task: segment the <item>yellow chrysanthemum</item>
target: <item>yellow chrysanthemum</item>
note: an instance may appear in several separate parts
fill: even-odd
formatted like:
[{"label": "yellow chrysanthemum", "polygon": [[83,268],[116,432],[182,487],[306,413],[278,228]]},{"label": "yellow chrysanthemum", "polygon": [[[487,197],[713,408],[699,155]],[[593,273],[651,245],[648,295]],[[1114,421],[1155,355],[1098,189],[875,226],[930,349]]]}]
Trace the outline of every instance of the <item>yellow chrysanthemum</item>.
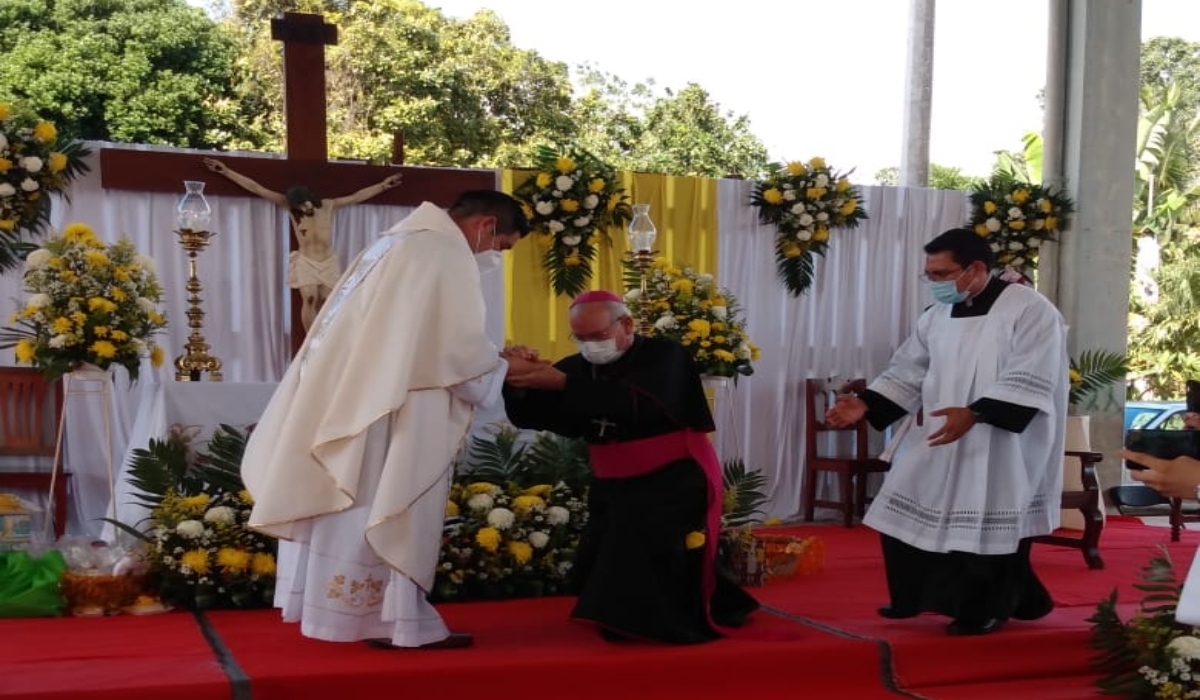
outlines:
[{"label": "yellow chrysanthemum", "polygon": [[253,498],[251,494],[248,490],[242,489],[244,490],[239,491],[238,496],[242,503],[250,505],[254,504]]},{"label": "yellow chrysanthemum", "polygon": [[843,177],[836,181],[835,190],[840,193],[847,191],[851,185],[848,179]]},{"label": "yellow chrysanthemum", "polygon": [[0,174],[9,171],[13,166],[13,161],[7,158],[0,158]]},{"label": "yellow chrysanthemum", "polygon": [[1018,205],[1024,204],[1030,197],[1029,191],[1023,188],[1019,188],[1012,193],[1012,201]]},{"label": "yellow chrysanthemum", "polygon": [[697,531],[692,531],[687,534],[685,540],[686,548],[690,550],[698,549],[704,546],[706,541],[705,533]]},{"label": "yellow chrysanthemum", "polygon": [[0,230],[7,231],[11,231],[15,229],[16,225],[16,220],[12,219],[0,219]]},{"label": "yellow chrysanthemum", "polygon": [[564,265],[570,267],[574,267],[582,265],[582,259],[580,255],[576,253],[572,253],[565,257],[563,261]]},{"label": "yellow chrysanthemum", "polygon": [[805,195],[808,200],[818,200],[823,198],[827,193],[827,188],[821,187],[809,187],[811,188],[806,188]]},{"label": "yellow chrysanthemum", "polygon": [[850,199],[840,208],[838,213],[843,216],[849,216],[854,213],[858,205],[857,199]]},{"label": "yellow chrysanthemum", "polygon": [[1047,216],[1045,219],[1045,229],[1049,231],[1053,231],[1057,229],[1058,225],[1057,218],[1053,216]]},{"label": "yellow chrysanthemum", "polygon": [[184,509],[190,512],[202,511],[207,507],[210,501],[210,496],[207,494],[197,494],[197,495],[179,499],[179,506]]},{"label": "yellow chrysanthemum", "polygon": [[799,161],[794,161],[787,163],[786,168],[789,175],[796,176],[804,175],[807,171],[805,164]]},{"label": "yellow chrysanthemum", "polygon": [[66,155],[60,152],[53,152],[48,156],[47,167],[51,173],[57,173],[62,171],[66,168],[68,161]]},{"label": "yellow chrysanthemum", "polygon": [[987,229],[986,225],[981,223],[976,225],[974,229],[975,233],[981,237],[986,237],[990,235],[990,231]]},{"label": "yellow chrysanthemum", "polygon": [[477,531],[475,540],[478,545],[489,552],[493,553],[497,552],[501,541],[501,534],[497,529],[490,527],[484,527]]},{"label": "yellow chrysanthemum", "polygon": [[180,562],[183,566],[189,568],[196,573],[202,575],[209,572],[209,555],[207,551],[202,549],[197,549],[184,552],[181,557]]},{"label": "yellow chrysanthemum", "polygon": [[79,222],[73,222],[65,227],[62,232],[62,237],[66,243],[76,243],[81,242],[89,237],[94,236],[94,231],[90,226],[85,223]]},{"label": "yellow chrysanthemum", "polygon": [[113,343],[107,340],[97,340],[89,347],[89,351],[102,359],[110,359],[115,357],[117,353],[117,348]]},{"label": "yellow chrysanthemum", "polygon": [[560,207],[564,212],[571,213],[578,211],[580,207],[579,201],[568,198],[560,201]]},{"label": "yellow chrysanthemum", "polygon": [[606,186],[606,181],[602,178],[593,178],[588,184],[588,191],[592,193],[599,193],[603,192]]},{"label": "yellow chrysanthemum", "polygon": [[828,241],[830,233],[828,228],[823,226],[818,226],[813,233],[812,240],[818,242]]},{"label": "yellow chrysanthemum", "polygon": [[515,497],[512,502],[514,509],[520,512],[526,512],[540,508],[545,507],[545,502],[541,497],[532,495],[523,495]]},{"label": "yellow chrysanthemum", "polygon": [[103,251],[90,250],[85,252],[84,257],[87,264],[92,267],[101,268],[108,266],[111,263],[108,257]]},{"label": "yellow chrysanthemum", "polygon": [[527,563],[532,559],[533,549],[529,543],[522,541],[510,541],[507,545],[508,552],[519,566]]},{"label": "yellow chrysanthemum", "polygon": [[767,189],[762,192],[762,199],[769,204],[775,205],[783,202],[783,193],[778,189],[773,187]]},{"label": "yellow chrysanthemum", "polygon": [[693,319],[687,323],[687,328],[701,338],[707,338],[711,331],[711,325],[707,320],[701,319]]},{"label": "yellow chrysanthemum", "polygon": [[571,158],[567,156],[559,156],[556,160],[556,169],[561,173],[566,174],[576,170],[576,162]]},{"label": "yellow chrysanthemum", "polygon": [[96,337],[103,338],[108,337],[109,333],[109,328],[105,326],[94,326],[93,329],[93,333]]},{"label": "yellow chrysanthemum", "polygon": [[723,362],[734,362],[736,358],[733,353],[722,349],[718,349],[713,351],[714,358]]},{"label": "yellow chrysanthemum", "polygon": [[1053,203],[1048,199],[1042,199],[1040,202],[1039,207],[1042,212],[1048,214],[1053,211]]},{"label": "yellow chrysanthemum", "polygon": [[540,484],[527,488],[524,492],[525,495],[536,496],[543,498],[547,497],[553,490],[553,486],[546,484]]},{"label": "yellow chrysanthemum", "polygon": [[822,169],[826,168],[826,161],[821,157],[814,157],[810,159],[808,164],[811,169],[815,170]]},{"label": "yellow chrysanthemum", "polygon": [[57,131],[53,123],[45,121],[41,121],[34,127],[33,134],[34,139],[44,143],[53,141],[57,136]]},{"label": "yellow chrysanthemum", "polygon": [[36,354],[36,350],[34,342],[29,339],[21,339],[16,345],[14,349],[16,361],[23,364],[31,364]]},{"label": "yellow chrysanthemum", "polygon": [[460,511],[458,505],[453,501],[447,501],[445,512],[445,517],[449,518],[458,516]]},{"label": "yellow chrysanthemum", "polygon": [[117,310],[118,306],[110,300],[102,297],[92,297],[88,299],[88,306],[89,310],[104,313],[111,313]]},{"label": "yellow chrysanthemum", "polygon": [[1026,228],[1026,224],[1024,220],[1016,220],[1008,222],[1007,224],[1010,229],[1018,231],[1024,230]]},{"label": "yellow chrysanthemum", "polygon": [[989,200],[984,202],[983,207],[985,214],[992,214],[996,212],[998,208],[997,204],[993,201]]},{"label": "yellow chrysanthemum", "polygon": [[218,550],[216,557],[216,562],[219,568],[226,572],[235,574],[244,572],[251,566],[252,558],[251,553],[244,550],[226,547]]},{"label": "yellow chrysanthemum", "polygon": [[539,172],[536,177],[536,185],[540,188],[548,188],[553,182],[554,178],[552,174],[544,172]]},{"label": "yellow chrysanthemum", "polygon": [[496,485],[486,482],[475,482],[467,485],[467,491],[469,495],[486,494],[493,494],[496,489]]},{"label": "yellow chrysanthemum", "polygon": [[269,553],[256,553],[253,557],[251,565],[251,572],[260,576],[270,576],[275,574],[276,570],[276,562],[274,556]]},{"label": "yellow chrysanthemum", "polygon": [[150,359],[153,367],[160,367],[164,362],[164,352],[161,346],[155,345],[152,348],[150,354]]}]

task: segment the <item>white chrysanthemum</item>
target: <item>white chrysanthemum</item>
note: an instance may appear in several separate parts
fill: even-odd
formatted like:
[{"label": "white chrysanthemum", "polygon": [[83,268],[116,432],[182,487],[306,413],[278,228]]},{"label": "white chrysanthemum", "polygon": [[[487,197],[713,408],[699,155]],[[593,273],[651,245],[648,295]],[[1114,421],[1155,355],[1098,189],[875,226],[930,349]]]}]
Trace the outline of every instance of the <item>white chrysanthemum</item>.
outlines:
[{"label": "white chrysanthemum", "polygon": [[1025,257],[1016,257],[1011,261],[1011,265],[1017,268],[1021,267],[1025,262]]},{"label": "white chrysanthemum", "polygon": [[543,200],[544,201],[538,201],[535,205],[535,212],[541,215],[550,215],[554,210],[554,204],[551,202]]},{"label": "white chrysanthemum", "polygon": [[985,222],[985,226],[989,232],[995,232],[999,231],[1001,227],[1001,223],[997,218],[993,217],[989,217]]},{"label": "white chrysanthemum", "polygon": [[806,215],[806,208],[804,202],[800,202],[793,204],[790,210],[793,214],[798,216],[802,215]]},{"label": "white chrysanthemum", "polygon": [[712,306],[711,311],[712,315],[719,320],[725,320],[727,317],[727,307],[723,306]]},{"label": "white chrysanthemum", "polygon": [[135,262],[138,266],[152,274],[157,274],[157,265],[155,259],[143,254],[138,254],[135,258]]},{"label": "white chrysanthemum", "polygon": [[549,535],[540,531],[536,531],[529,534],[528,541],[531,546],[536,549],[543,549],[549,542]]},{"label": "white chrysanthemum", "polygon": [[27,156],[20,159],[20,167],[30,173],[36,173],[41,171],[44,165],[43,160],[37,156]]},{"label": "white chrysanthemum", "polygon": [[627,291],[624,298],[626,302],[634,302],[638,301],[641,297],[641,290],[638,288],[633,288]]},{"label": "white chrysanthemum", "polygon": [[594,209],[598,206],[600,201],[598,196],[594,194],[589,194],[584,198],[583,203],[583,207],[586,209]]},{"label": "white chrysanthemum", "polygon": [[559,506],[551,506],[547,511],[546,515],[548,523],[552,525],[559,525],[568,523],[570,519],[570,511],[563,507]]},{"label": "white chrysanthemum", "polygon": [[577,235],[570,235],[562,237],[562,244],[569,246],[575,246],[580,244],[582,240],[581,236]]},{"label": "white chrysanthemum", "polygon": [[674,316],[668,313],[655,321],[654,326],[657,329],[661,331],[666,331],[674,329],[678,327],[678,321]]},{"label": "white chrysanthemum", "polygon": [[9,143],[6,136],[2,133],[0,133],[0,153],[8,149]]},{"label": "white chrysanthemum", "polygon": [[235,519],[235,514],[232,508],[225,506],[220,506],[209,509],[205,514],[204,521],[215,523],[232,523]]},{"label": "white chrysanthemum", "polygon": [[0,184],[0,197],[11,197],[16,193],[16,189],[9,183],[5,182]]},{"label": "white chrysanthemum", "polygon": [[1024,213],[1020,207],[1013,206],[1009,209],[1007,213],[1009,219],[1024,219]]},{"label": "white chrysanthemum", "polygon": [[823,211],[818,213],[816,217],[817,221],[824,222],[829,219],[829,214]]},{"label": "white chrysanthemum", "polygon": [[487,510],[491,510],[494,505],[494,500],[491,495],[484,493],[472,495],[467,501],[467,505],[469,509],[475,512],[481,512]]},{"label": "white chrysanthemum", "polygon": [[1009,249],[1014,251],[1023,250],[1025,247],[1023,243],[1019,241],[1013,241],[1009,243]]},{"label": "white chrysanthemum", "polygon": [[814,218],[809,214],[805,212],[799,217],[798,222],[801,226],[806,227],[810,226],[814,223]]},{"label": "white chrysanthemum", "polygon": [[49,295],[42,293],[38,293],[30,296],[27,301],[27,305],[36,309],[40,309],[51,304],[52,300]]},{"label": "white chrysanthemum", "polygon": [[48,342],[49,347],[56,349],[62,349],[68,345],[70,340],[69,336],[63,334],[59,334],[52,337]]},{"label": "white chrysanthemum", "polygon": [[1200,638],[1192,636],[1182,636],[1176,638],[1169,643],[1167,648],[1176,655],[1183,659],[1192,660],[1200,660]]},{"label": "white chrysanthemum", "polygon": [[39,269],[45,266],[53,258],[53,254],[49,251],[43,248],[39,248],[29,254],[26,260],[26,265],[27,269]]},{"label": "white chrysanthemum", "polygon": [[40,187],[38,182],[31,178],[25,178],[20,185],[21,189],[26,192],[36,192]]},{"label": "white chrysanthemum", "polygon": [[487,515],[486,519],[488,524],[496,529],[503,530],[510,528],[513,524],[515,520],[514,512],[506,508],[493,508]]},{"label": "white chrysanthemum", "polygon": [[826,188],[829,184],[829,180],[827,176],[823,173],[818,174],[814,181],[814,185],[819,188]]},{"label": "white chrysanthemum", "polygon": [[156,311],[156,305],[152,300],[142,297],[137,299],[138,308],[144,313],[148,314]]},{"label": "white chrysanthemum", "polygon": [[1028,247],[1033,248],[1039,248],[1042,240],[1035,238],[1031,238],[1027,243]]},{"label": "white chrysanthemum", "polygon": [[561,222],[557,220],[550,220],[547,224],[548,229],[553,233],[557,234],[565,229],[565,225]]},{"label": "white chrysanthemum", "polygon": [[796,239],[803,241],[807,241],[811,239],[813,234],[810,230],[802,230],[796,233]]},{"label": "white chrysanthemum", "polygon": [[574,226],[578,228],[583,228],[588,226],[591,222],[591,216],[582,216],[574,219],[573,222]]},{"label": "white chrysanthemum", "polygon": [[785,189],[782,194],[783,198],[787,201],[794,201],[796,198],[796,194],[794,190],[789,188],[791,186],[784,185],[789,189]]},{"label": "white chrysanthemum", "polygon": [[205,531],[205,527],[200,521],[194,520],[186,520],[179,523],[175,528],[177,533],[182,536],[189,538],[197,538],[202,536]]},{"label": "white chrysanthemum", "polygon": [[560,175],[555,180],[555,187],[559,190],[565,191],[569,190],[573,187],[575,180],[569,176],[565,175]]}]

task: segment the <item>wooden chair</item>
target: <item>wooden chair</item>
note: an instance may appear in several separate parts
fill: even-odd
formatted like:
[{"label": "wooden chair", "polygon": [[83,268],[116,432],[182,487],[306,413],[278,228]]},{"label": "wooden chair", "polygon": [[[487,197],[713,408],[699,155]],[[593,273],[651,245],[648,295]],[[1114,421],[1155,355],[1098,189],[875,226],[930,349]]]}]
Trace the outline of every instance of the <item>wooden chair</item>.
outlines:
[{"label": "wooden chair", "polygon": [[[863,517],[866,505],[867,475],[888,471],[890,463],[868,456],[868,424],[864,421],[846,428],[834,428],[823,422],[828,399],[826,380],[808,379],[806,383],[806,459],[804,471],[803,500],[802,507],[804,519],[810,522],[814,519],[815,507],[835,508],[842,513],[845,527],[852,527],[854,516]],[[830,456],[818,454],[819,438],[834,433],[853,436],[853,453]],[[816,499],[817,479],[821,472],[831,472],[838,475],[840,501],[820,500]],[[847,391],[863,391],[866,387],[866,379],[856,379],[844,386]],[[822,396],[826,399],[821,401],[816,400]]]},{"label": "wooden chair", "polygon": [[1150,487],[1140,484],[1115,486],[1108,489],[1109,498],[1121,514],[1140,517],[1166,516],[1170,525],[1172,542],[1180,541],[1184,523],[1200,521],[1200,512],[1195,501],[1166,497]]},{"label": "wooden chair", "polygon": [[59,382],[48,384],[40,371],[30,368],[0,367],[0,457],[26,457],[49,460],[49,468],[39,470],[21,471],[7,465],[0,465],[0,490],[7,488],[50,491],[52,480],[54,485],[52,500],[54,531],[56,537],[61,537],[65,531],[67,516],[68,473],[63,470],[61,458],[55,462],[57,432],[63,409],[63,397]]},{"label": "wooden chair", "polygon": [[1061,498],[1061,509],[1078,509],[1084,516],[1084,529],[1081,537],[1072,537],[1061,535],[1045,535],[1033,538],[1035,542],[1080,549],[1087,564],[1090,569],[1101,569],[1105,567],[1099,552],[1099,542],[1104,524],[1099,485],[1096,476],[1095,466],[1103,459],[1102,455],[1096,452],[1067,450],[1064,456],[1079,459],[1081,472],[1082,490],[1064,491]]}]

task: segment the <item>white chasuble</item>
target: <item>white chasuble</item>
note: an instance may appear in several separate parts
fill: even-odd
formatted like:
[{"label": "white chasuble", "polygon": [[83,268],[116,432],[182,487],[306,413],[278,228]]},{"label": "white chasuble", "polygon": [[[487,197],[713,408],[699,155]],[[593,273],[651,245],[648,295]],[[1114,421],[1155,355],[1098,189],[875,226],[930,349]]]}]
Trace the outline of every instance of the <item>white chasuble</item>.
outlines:
[{"label": "white chasuble", "polygon": [[288,542],[281,542],[276,601],[286,620],[300,620],[305,635],[337,641],[382,637],[407,647],[444,639],[448,632],[424,597],[433,585],[454,458],[466,439],[474,407],[497,399],[505,366],[485,332],[485,311],[476,263],[461,231],[445,212],[427,202],[356,259],[316,319],[313,328],[249,440],[241,470],[255,503],[249,526]]},{"label": "white chasuble", "polygon": [[[1060,313],[1035,290],[1019,285],[1008,285],[985,316],[951,318],[951,305],[935,304],[922,315],[913,334],[896,353],[888,369],[872,382],[870,388],[912,413],[923,411],[923,425],[911,424],[896,449],[891,468],[863,523],[920,549],[933,552],[959,551],[987,555],[1014,553],[1021,539],[1052,532],[1059,524],[1068,375],[1065,329]],[[1037,409],[1036,416],[1023,432],[1016,433],[986,424],[977,424],[954,443],[930,447],[928,437],[943,425],[946,419],[929,415],[938,408],[965,407],[984,397]]]}]

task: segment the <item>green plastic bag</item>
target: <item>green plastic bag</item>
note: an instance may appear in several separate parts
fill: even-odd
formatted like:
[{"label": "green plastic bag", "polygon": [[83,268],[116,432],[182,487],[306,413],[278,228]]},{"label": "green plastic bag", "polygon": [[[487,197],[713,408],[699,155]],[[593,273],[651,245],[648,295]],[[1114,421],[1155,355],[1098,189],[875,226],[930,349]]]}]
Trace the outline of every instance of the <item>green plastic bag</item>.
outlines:
[{"label": "green plastic bag", "polygon": [[60,581],[67,567],[61,553],[56,550],[50,550],[38,557],[31,557],[27,552],[0,552],[0,617],[35,617],[62,616],[66,603],[60,591]]}]

